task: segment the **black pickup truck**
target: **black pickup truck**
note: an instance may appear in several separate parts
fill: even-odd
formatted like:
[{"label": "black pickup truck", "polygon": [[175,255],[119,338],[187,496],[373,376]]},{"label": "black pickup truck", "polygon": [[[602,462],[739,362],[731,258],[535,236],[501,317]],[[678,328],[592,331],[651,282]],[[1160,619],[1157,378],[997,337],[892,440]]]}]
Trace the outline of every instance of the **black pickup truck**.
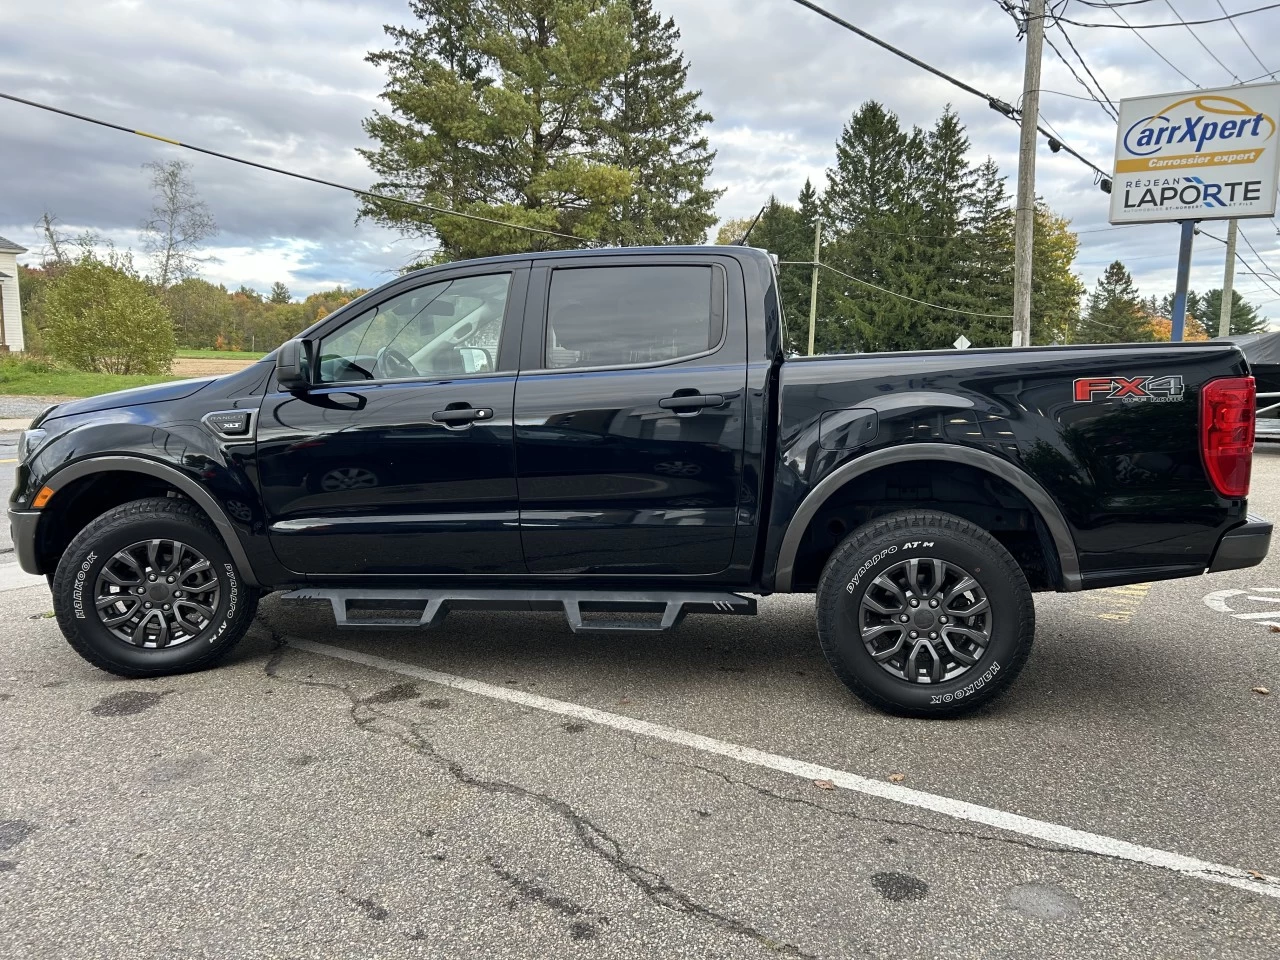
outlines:
[{"label": "black pickup truck", "polygon": [[921,716],[951,716],[989,700],[1013,681],[1031,652],[1035,591],[1073,591],[1250,566],[1265,558],[1272,525],[1247,514],[1255,403],[1253,382],[1240,350],[1224,342],[787,357],[773,261],[764,251],[738,247],[688,247],[532,254],[450,264],[409,274],[353,301],[248,369],[222,378],[174,383],[61,404],[43,413],[23,436],[9,519],[21,567],[49,575],[59,624],[73,648],[97,667],[128,677],[159,675],[211,666],[246,632],[264,590],[330,600],[340,625],[429,626],[451,608],[564,609],[574,630],[667,630],[688,613],[751,614],[758,594],[816,592],[817,636],[835,672],[861,699],[884,709]]}]

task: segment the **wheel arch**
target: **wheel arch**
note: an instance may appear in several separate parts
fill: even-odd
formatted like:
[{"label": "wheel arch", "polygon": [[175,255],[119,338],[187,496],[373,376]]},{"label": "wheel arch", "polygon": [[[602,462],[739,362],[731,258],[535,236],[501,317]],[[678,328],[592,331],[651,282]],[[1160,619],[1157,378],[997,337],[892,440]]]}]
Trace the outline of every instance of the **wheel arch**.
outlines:
[{"label": "wheel arch", "polygon": [[1046,530],[1057,555],[1062,591],[1074,591],[1082,589],[1079,559],[1070,528],[1060,508],[1046,489],[1027,473],[1012,463],[986,451],[950,444],[921,442],[875,451],[843,464],[821,480],[801,503],[788,525],[779,550],[773,589],[779,592],[792,591],[798,561],[805,536],[826,504],[860,478],[879,470],[898,465],[940,460],[965,465],[1003,481],[1024,497]]},{"label": "wheel arch", "polygon": [[[58,493],[72,492],[88,482],[102,481],[119,474],[142,476],[153,482],[140,488],[131,489],[123,496],[111,496],[106,508],[165,491],[171,490],[190,500],[213,524],[236,564],[242,579],[249,586],[259,586],[253,567],[229,517],[213,495],[190,476],[169,465],[140,457],[118,455],[90,458],[74,462],[49,475],[44,482],[56,491],[50,503],[55,509],[48,512],[43,511],[36,535],[38,548],[50,533],[45,522],[57,515]],[[82,523],[71,535],[84,528]]]}]

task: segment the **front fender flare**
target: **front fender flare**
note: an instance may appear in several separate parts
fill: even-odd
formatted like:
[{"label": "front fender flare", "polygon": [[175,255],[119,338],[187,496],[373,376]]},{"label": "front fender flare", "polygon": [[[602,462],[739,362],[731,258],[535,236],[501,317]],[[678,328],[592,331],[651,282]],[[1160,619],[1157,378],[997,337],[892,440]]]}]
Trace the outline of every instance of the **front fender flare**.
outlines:
[{"label": "front fender flare", "polygon": [[777,562],[774,590],[789,593],[801,541],[811,521],[828,499],[847,483],[868,472],[890,465],[918,460],[939,459],[963,463],[986,471],[1005,481],[1026,496],[1043,521],[1052,539],[1058,555],[1064,591],[1079,591],[1083,587],[1078,555],[1068,524],[1058,505],[1046,489],[1028,474],[1010,462],[985,451],[952,444],[919,442],[872,452],[843,465],[824,478],[803,501],[790,522],[782,541]]},{"label": "front fender flare", "polygon": [[249,585],[256,587],[260,585],[242,543],[225,511],[215,498],[190,476],[169,465],[141,457],[114,455],[82,459],[57,470],[43,481],[56,490],[70,482],[97,473],[112,471],[134,472],[163,480],[176,488],[203,510],[213,523],[237,566],[242,579]]}]

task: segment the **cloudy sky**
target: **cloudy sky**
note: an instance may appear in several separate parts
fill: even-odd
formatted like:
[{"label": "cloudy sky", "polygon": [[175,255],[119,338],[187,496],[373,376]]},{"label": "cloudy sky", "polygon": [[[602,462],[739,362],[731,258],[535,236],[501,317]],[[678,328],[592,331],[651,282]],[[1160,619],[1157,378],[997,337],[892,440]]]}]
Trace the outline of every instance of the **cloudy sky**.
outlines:
[{"label": "cloudy sky", "polygon": [[[354,148],[366,144],[360,122],[376,105],[383,77],[362,58],[384,44],[381,25],[409,20],[406,0],[49,0],[6,4],[0,36],[0,90],[194,143],[356,185],[372,180]],[[381,282],[414,256],[414,243],[355,219],[355,202],[340,193],[0,101],[0,234],[38,252],[37,217],[49,210],[70,230],[96,229],[123,246],[137,246],[136,226],[151,202],[143,162],[180,156],[192,162],[194,179],[221,227],[206,276],[218,282],[264,288],[282,279],[296,295],[336,284],[367,286]],[[723,218],[753,214],[771,193],[792,201],[807,177],[821,185],[842,125],[862,100],[877,98],[909,123],[930,124],[949,101],[967,124],[976,159],[990,153],[1010,176],[1016,171],[1017,127],[979,101],[787,0],[657,0],[659,10],[677,19],[694,82],[716,120],[710,134],[718,155],[713,182],[727,189],[718,210]],[[1020,92],[1023,51],[1013,24],[993,0],[823,0],[828,9],[961,78],[1012,103]],[[1089,285],[1115,257],[1130,265],[1144,294],[1171,291],[1178,236],[1175,224],[1107,229],[1107,200],[1078,161],[1040,149],[1037,190],[1082,234],[1078,269]],[[1141,35],[1196,83],[1207,87],[1251,80],[1280,65],[1279,8],[1236,21],[1266,66],[1258,64],[1228,23],[1147,31]],[[1067,28],[1111,98],[1184,90],[1189,84],[1129,30]],[[1083,92],[1051,51],[1046,50],[1044,89],[1041,113],[1072,147],[1109,169],[1116,129],[1095,103],[1071,98]],[[1260,256],[1241,245],[1245,258],[1276,290],[1242,271],[1237,289],[1280,319],[1280,266],[1280,238],[1275,221],[1245,221],[1244,232]],[[1192,282],[1201,289],[1221,285],[1223,245],[1202,237],[1197,243]],[[1216,0],[1174,0],[1173,8],[1189,21],[1222,15]],[[1165,1],[1123,8],[1133,24],[1174,19]],[[1118,24],[1111,13],[1071,1],[1067,17]],[[1230,12],[1261,6],[1254,0],[1222,0]],[[1206,227],[1223,237],[1225,224]]]}]

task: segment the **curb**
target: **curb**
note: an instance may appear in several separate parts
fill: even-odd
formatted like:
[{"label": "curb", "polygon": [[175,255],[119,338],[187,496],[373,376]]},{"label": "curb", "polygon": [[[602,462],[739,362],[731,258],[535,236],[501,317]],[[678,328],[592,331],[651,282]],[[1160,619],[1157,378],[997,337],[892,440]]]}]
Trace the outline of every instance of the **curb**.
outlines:
[{"label": "curb", "polygon": [[31,418],[0,418],[0,432],[15,432],[25,430],[30,426]]}]

